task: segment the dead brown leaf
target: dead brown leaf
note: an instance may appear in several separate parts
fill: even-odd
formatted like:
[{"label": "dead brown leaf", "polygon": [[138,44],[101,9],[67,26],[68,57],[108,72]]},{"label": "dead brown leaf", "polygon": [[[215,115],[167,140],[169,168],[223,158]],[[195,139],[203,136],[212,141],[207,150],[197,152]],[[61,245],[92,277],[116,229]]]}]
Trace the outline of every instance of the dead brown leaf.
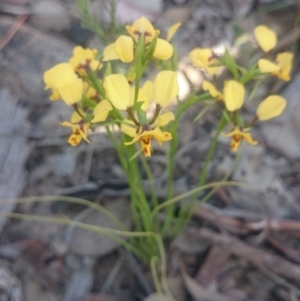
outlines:
[{"label": "dead brown leaf", "polygon": [[207,289],[203,286],[196,282],[193,278],[189,276],[183,267],[182,266],[181,271],[181,272],[186,288],[191,295],[195,301],[232,301],[232,299],[217,292],[211,291]]}]

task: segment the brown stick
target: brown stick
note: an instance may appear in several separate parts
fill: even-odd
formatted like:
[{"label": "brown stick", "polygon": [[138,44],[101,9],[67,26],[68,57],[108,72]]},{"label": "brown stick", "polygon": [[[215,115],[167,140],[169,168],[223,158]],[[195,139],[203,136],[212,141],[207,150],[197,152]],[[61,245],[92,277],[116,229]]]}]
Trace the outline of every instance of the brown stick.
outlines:
[{"label": "brown stick", "polygon": [[210,243],[219,245],[224,248],[232,254],[236,256],[241,257],[245,259],[256,266],[263,266],[269,269],[275,273],[292,280],[300,284],[300,266],[296,264],[293,264],[277,256],[257,248],[248,245],[239,240],[229,236],[220,235],[212,231],[205,228],[200,228],[197,234],[202,238],[210,242]]},{"label": "brown stick", "polygon": [[246,234],[252,231],[262,231],[266,229],[276,232],[289,232],[300,233],[300,222],[296,221],[286,220],[280,220],[265,216],[262,220],[255,222],[249,222],[238,219],[222,214],[222,212],[218,212],[202,207],[195,212],[196,216],[206,220],[219,227],[223,228],[232,233],[237,234]]}]

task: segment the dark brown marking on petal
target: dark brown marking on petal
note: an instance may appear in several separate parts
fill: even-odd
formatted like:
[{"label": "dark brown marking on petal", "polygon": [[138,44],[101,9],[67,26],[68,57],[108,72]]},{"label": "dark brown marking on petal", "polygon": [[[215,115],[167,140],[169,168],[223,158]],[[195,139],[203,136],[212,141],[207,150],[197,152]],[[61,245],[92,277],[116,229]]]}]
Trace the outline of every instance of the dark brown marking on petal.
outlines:
[{"label": "dark brown marking on petal", "polygon": [[232,137],[233,140],[238,143],[241,139],[241,136],[235,135]]},{"label": "dark brown marking on petal", "polygon": [[141,138],[142,142],[146,145],[149,145],[150,143],[150,138]]},{"label": "dark brown marking on petal", "polygon": [[[135,30],[133,33],[133,34],[138,36],[139,38],[142,34],[142,32],[138,31],[140,30]],[[149,32],[145,31],[144,34],[145,37],[151,37],[152,36]]]},{"label": "dark brown marking on petal", "polygon": [[149,148],[145,147],[144,146],[143,151],[144,155],[147,157],[151,156],[151,150]]}]

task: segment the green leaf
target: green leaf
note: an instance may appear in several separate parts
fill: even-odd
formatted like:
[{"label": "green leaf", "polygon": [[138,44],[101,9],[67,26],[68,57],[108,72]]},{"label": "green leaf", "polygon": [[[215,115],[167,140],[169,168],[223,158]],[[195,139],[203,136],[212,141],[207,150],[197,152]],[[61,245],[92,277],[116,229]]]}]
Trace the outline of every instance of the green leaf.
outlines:
[{"label": "green leaf", "polygon": [[96,107],[97,103],[98,102],[96,102],[93,100],[92,100],[86,96],[84,94],[81,101],[82,101],[82,106],[85,106],[91,109],[94,109]]},{"label": "green leaf", "polygon": [[134,111],[141,110],[141,106],[142,106],[144,102],[142,101],[140,101],[136,103],[132,106],[131,105],[131,110]]},{"label": "green leaf", "polygon": [[256,76],[261,74],[259,70],[257,69],[257,65],[255,64],[251,67],[250,67],[242,77],[240,80],[240,83],[244,84],[244,85],[251,80],[256,77]]},{"label": "green leaf", "polygon": [[103,77],[104,78],[109,75],[112,74],[112,66],[110,62],[107,62],[105,70]]},{"label": "green leaf", "polygon": [[152,58],[153,56],[154,51],[156,46],[158,35],[156,35],[152,40],[148,46],[147,49],[145,56],[145,62],[148,64]]},{"label": "green leaf", "polygon": [[212,106],[205,106],[200,112],[194,119],[193,122],[195,122],[202,118],[205,114],[211,107]]},{"label": "green leaf", "polygon": [[236,63],[234,59],[231,55],[227,48],[225,50],[224,62],[225,66],[229,69],[233,76],[236,81],[238,81],[238,69]]}]

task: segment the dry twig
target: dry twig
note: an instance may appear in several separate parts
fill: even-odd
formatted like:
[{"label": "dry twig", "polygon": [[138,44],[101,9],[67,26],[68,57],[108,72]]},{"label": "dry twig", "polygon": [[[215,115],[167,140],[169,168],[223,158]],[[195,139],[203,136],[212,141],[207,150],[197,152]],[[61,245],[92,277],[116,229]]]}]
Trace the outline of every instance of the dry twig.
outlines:
[{"label": "dry twig", "polygon": [[268,269],[277,274],[297,282],[300,283],[300,266],[289,262],[283,259],[276,255],[267,252],[257,248],[250,246],[239,240],[230,236],[221,235],[214,232],[205,228],[201,228],[198,232],[199,237],[203,238],[213,244],[216,244],[220,246],[236,256],[241,257],[256,266],[262,266]]}]

